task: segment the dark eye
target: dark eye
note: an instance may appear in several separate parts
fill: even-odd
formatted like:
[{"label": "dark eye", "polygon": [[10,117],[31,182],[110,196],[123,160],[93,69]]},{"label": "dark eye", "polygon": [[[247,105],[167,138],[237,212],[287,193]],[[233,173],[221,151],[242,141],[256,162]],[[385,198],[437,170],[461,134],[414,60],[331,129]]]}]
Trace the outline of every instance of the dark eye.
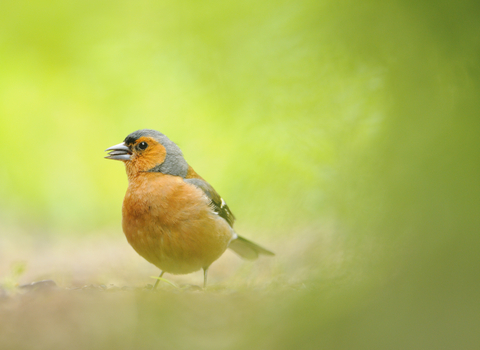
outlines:
[{"label": "dark eye", "polygon": [[138,146],[139,149],[144,150],[148,147],[148,144],[145,142],[141,142]]}]

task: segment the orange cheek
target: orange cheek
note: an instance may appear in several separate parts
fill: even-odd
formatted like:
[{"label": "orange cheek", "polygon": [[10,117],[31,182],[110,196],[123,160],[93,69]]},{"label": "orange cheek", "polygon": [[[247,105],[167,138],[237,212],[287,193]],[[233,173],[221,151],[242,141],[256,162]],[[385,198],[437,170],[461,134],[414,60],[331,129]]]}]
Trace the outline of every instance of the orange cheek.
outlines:
[{"label": "orange cheek", "polygon": [[142,153],[136,153],[133,155],[131,160],[126,162],[127,173],[130,177],[140,172],[147,171],[164,162],[166,155],[166,150],[164,146],[160,144],[154,144]]},{"label": "orange cheek", "polygon": [[160,144],[157,144],[153,146],[152,145],[151,149],[147,150],[145,157],[146,158],[153,163],[153,166],[163,163],[166,157],[166,150],[164,146]]}]

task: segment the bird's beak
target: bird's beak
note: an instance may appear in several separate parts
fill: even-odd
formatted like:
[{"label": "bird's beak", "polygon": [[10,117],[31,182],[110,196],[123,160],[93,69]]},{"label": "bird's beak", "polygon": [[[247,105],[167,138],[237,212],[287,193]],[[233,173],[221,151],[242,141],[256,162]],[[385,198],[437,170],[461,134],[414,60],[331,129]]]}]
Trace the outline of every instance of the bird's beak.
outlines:
[{"label": "bird's beak", "polygon": [[131,159],[132,152],[130,150],[125,144],[126,143],[121,143],[119,144],[106,149],[105,151],[110,153],[104,158],[108,159],[117,160],[127,161]]}]

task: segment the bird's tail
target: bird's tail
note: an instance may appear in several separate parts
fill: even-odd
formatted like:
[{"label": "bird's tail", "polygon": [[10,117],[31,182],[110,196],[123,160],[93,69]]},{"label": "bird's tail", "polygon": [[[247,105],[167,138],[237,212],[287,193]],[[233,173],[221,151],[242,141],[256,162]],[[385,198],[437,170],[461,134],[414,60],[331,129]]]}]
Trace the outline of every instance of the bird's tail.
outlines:
[{"label": "bird's tail", "polygon": [[232,240],[229,245],[231,249],[243,258],[250,260],[257,259],[259,255],[263,255],[274,256],[274,253],[238,235],[237,238]]}]

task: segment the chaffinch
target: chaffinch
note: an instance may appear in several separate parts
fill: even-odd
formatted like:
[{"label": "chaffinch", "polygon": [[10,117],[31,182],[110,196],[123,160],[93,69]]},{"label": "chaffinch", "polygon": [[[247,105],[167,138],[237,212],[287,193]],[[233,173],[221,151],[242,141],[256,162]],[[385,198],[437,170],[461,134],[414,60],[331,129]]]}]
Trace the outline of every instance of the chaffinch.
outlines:
[{"label": "chaffinch", "polygon": [[255,259],[260,255],[271,255],[275,254],[236,234],[233,229],[235,218],[228,206],[211,185],[207,182],[188,165],[179,147],[166,136],[158,131],[143,128],[128,135],[123,142],[107,149],[110,154],[104,158],[123,161],[125,165],[128,178],[128,187],[122,207],[122,227],[129,244],[145,259],[161,269],[160,278],[166,272],[173,274],[185,274],[204,269],[204,288],[206,287],[208,268],[216,260],[229,248],[245,259]]}]

